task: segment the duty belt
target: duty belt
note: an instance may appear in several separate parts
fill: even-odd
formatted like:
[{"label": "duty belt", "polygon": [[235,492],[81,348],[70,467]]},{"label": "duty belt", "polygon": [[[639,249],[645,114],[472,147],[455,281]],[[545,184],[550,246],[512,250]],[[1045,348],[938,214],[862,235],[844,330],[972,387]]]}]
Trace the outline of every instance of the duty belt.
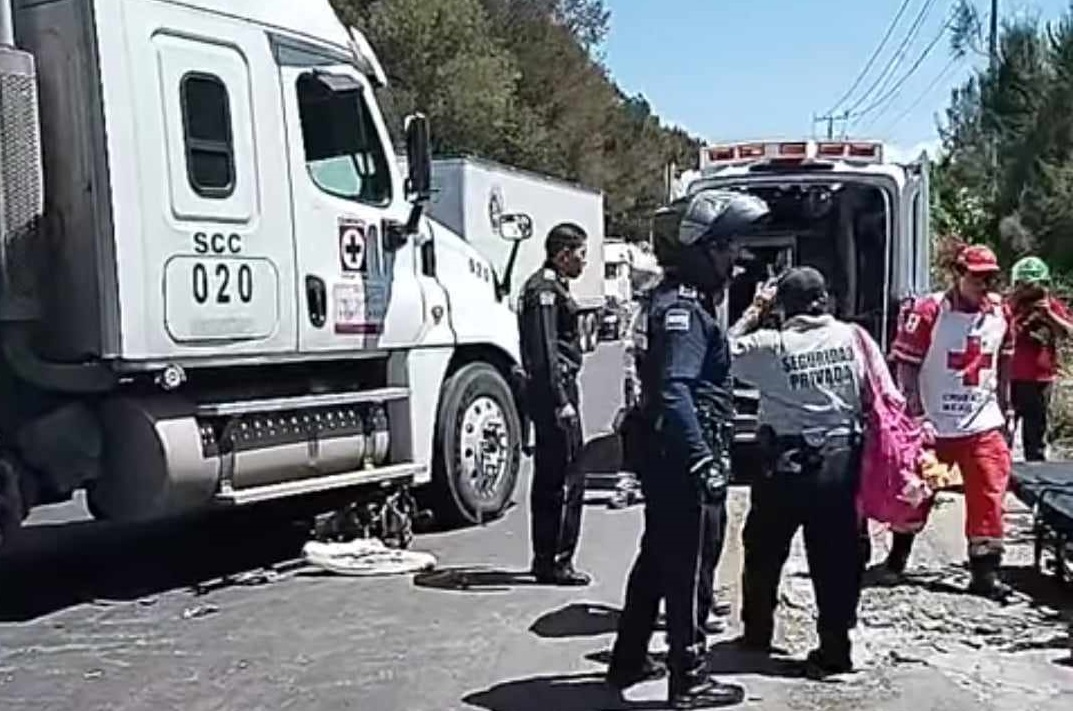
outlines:
[{"label": "duty belt", "polygon": [[794,435],[778,435],[769,427],[764,426],[758,432],[758,438],[764,453],[765,462],[769,471],[780,473],[796,474],[808,471],[815,471],[821,468],[826,454],[833,449],[845,449],[857,446],[860,441],[860,435],[856,433],[843,433],[833,434],[817,432]]}]

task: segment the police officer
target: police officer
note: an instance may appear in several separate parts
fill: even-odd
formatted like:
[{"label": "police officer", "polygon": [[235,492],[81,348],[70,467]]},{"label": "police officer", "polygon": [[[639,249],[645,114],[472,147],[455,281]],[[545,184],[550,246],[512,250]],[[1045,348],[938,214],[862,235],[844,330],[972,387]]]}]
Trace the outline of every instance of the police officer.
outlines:
[{"label": "police officer", "polygon": [[[616,427],[623,450],[623,470],[628,478],[631,491],[639,483],[636,478],[643,464],[640,460],[642,446],[647,437],[644,431],[644,415],[640,406],[641,390],[639,375],[644,369],[644,361],[648,345],[648,322],[647,317],[653,291],[651,287],[639,294],[637,311],[632,320],[630,330],[631,337],[625,350],[624,406],[616,420]],[[731,605],[726,601],[716,599],[713,592],[713,600],[710,613],[704,622],[705,630],[710,634],[717,634],[726,630],[724,618],[731,612]],[[617,499],[626,499],[630,492],[622,493],[622,484],[612,500],[611,508],[622,508],[628,504],[628,499],[619,503]],[[656,624],[666,624],[665,614],[661,613]]]},{"label": "police officer", "polygon": [[[779,279],[777,287],[764,287],[729,334],[734,377],[760,387],[759,434],[764,454],[764,470],[752,487],[751,506],[743,532],[744,560],[742,615],[744,633],[739,642],[746,649],[767,653],[771,648],[779,579],[796,530],[803,525],[810,572],[817,602],[820,645],[806,658],[806,670],[811,677],[852,671],[849,631],[855,624],[861,584],[861,527],[855,503],[860,467],[861,392],[865,377],[862,348],[872,349],[873,361],[884,367],[882,355],[872,339],[860,328],[837,320],[827,313],[828,294],[824,276],[814,268],[804,267],[789,270]],[[781,328],[754,330],[774,299],[782,314]]]},{"label": "police officer", "polygon": [[577,306],[569,291],[568,281],[581,275],[585,265],[587,235],[581,227],[571,223],[561,223],[550,231],[545,242],[546,261],[543,266],[526,281],[521,295],[520,328],[523,365],[528,377],[527,390],[528,409],[535,428],[535,463],[530,497],[533,558],[531,572],[540,584],[587,585],[591,578],[573,567],[573,558],[579,538],[585,483],[584,474],[574,466],[582,444],[577,377],[582,363]]},{"label": "police officer", "polygon": [[725,703],[738,691],[716,683],[705,671],[706,641],[704,622],[712,603],[714,572],[722,551],[726,522],[725,506],[733,409],[729,354],[726,339],[712,312],[721,296],[732,264],[731,238],[752,228],[769,210],[761,200],[735,192],[706,191],[679,203],[672,223],[654,230],[666,276],[651,296],[647,311],[647,348],[640,364],[642,419],[646,427],[636,429],[634,435],[642,437],[640,475],[645,501],[645,527],[640,550],[628,579],[625,603],[606,681],[620,690],[663,673],[646,653],[662,598],[667,612],[669,700],[673,708],[693,708]]}]

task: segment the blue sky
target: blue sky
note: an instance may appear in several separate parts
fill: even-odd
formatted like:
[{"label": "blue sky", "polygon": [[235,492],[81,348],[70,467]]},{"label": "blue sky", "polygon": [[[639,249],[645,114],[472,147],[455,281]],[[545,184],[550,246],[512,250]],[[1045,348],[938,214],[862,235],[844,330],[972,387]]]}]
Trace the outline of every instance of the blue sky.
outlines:
[{"label": "blue sky", "polygon": [[[849,89],[882,38],[904,0],[604,0],[612,13],[610,35],[602,51],[615,80],[629,93],[643,93],[663,120],[683,126],[708,141],[809,135],[812,131],[812,115],[828,112]],[[950,0],[911,0],[872,69],[841,109],[859,103],[857,111],[879,105],[851,128],[851,134],[880,138],[907,150],[936,140],[935,117],[946,105],[951,88],[965,79],[980,58],[969,58],[952,66],[948,38],[940,40],[894,94],[891,90],[938,34],[954,3]],[[1069,6],[1070,0],[999,0],[1002,18],[1024,13],[1036,14],[1045,20],[1058,18]],[[858,102],[887,65],[924,5],[932,5],[901,60],[871,95]],[[986,12],[988,0],[973,0]]]}]

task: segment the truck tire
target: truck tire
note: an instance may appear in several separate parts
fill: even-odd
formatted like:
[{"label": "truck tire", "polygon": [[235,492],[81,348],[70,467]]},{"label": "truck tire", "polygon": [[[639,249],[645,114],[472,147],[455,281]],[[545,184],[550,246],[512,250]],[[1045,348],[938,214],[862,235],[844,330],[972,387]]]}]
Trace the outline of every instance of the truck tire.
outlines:
[{"label": "truck tire", "polygon": [[473,363],[463,367],[449,377],[442,388],[437,418],[431,503],[438,522],[447,525],[464,525],[488,521],[502,516],[513,501],[520,465],[522,431],[513,396],[508,384],[495,368],[485,363]]}]

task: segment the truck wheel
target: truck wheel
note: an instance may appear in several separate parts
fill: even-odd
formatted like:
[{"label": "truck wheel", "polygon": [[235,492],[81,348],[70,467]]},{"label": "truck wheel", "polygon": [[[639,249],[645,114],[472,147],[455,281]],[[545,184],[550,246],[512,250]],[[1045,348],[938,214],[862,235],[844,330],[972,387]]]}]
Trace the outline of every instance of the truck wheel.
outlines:
[{"label": "truck wheel", "polygon": [[437,420],[433,480],[434,510],[440,523],[453,524],[479,523],[502,516],[512,501],[517,482],[520,465],[521,425],[510,388],[498,371],[486,363],[474,363],[464,367],[449,377],[442,389]]}]

